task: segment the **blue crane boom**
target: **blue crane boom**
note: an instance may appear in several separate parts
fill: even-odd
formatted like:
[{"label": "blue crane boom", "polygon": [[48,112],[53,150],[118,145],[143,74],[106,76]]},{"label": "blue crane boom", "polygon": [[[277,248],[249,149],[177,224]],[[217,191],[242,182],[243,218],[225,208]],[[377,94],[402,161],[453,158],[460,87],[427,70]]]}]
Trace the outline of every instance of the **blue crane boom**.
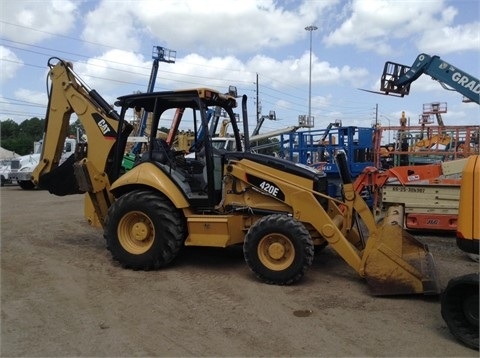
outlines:
[{"label": "blue crane boom", "polygon": [[480,81],[475,77],[442,60],[439,56],[431,56],[423,53],[418,56],[411,67],[391,62],[386,62],[381,79],[381,91],[386,94],[403,96],[409,94],[411,84],[423,74],[429,75],[434,79],[441,83],[444,88],[457,91],[464,96],[470,101],[480,104]]}]

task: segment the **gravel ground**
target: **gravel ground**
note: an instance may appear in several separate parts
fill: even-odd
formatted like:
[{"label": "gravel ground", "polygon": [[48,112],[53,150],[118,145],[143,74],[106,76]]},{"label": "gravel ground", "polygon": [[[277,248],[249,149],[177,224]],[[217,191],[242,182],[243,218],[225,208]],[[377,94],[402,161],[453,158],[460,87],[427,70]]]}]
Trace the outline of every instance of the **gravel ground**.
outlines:
[{"label": "gravel ground", "polygon": [[[56,197],[44,191],[23,191],[17,186],[1,187],[1,357],[38,357],[191,356],[237,356],[416,357],[478,357],[478,352],[465,347],[452,337],[440,315],[440,305],[437,297],[410,297],[382,298],[370,296],[366,283],[334,252],[328,248],[316,255],[312,268],[300,283],[286,287],[270,286],[257,281],[244,262],[241,247],[226,249],[186,248],[172,266],[164,270],[149,272],[125,270],[112,261],[106,249],[101,230],[89,227],[83,219],[83,196]],[[479,266],[457,248],[453,236],[416,235],[423,241],[428,243],[435,259],[442,288],[453,276],[478,271]]]}]

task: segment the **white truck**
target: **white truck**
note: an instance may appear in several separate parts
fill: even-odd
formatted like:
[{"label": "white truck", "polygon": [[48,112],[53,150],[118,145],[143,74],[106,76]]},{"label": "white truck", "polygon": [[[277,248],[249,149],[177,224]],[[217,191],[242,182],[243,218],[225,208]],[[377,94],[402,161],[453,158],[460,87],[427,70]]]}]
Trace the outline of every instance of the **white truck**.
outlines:
[{"label": "white truck", "polygon": [[[31,180],[31,176],[35,168],[39,162],[42,149],[42,141],[35,142],[34,153],[16,158],[11,160],[10,165],[10,170],[8,174],[8,180],[12,183],[16,181],[21,188],[25,190],[30,190],[35,188],[34,184]],[[66,138],[63,151],[60,162],[60,165],[64,161],[71,155],[74,153],[76,144],[77,143],[76,139],[70,138]]]},{"label": "white truck", "polygon": [[11,169],[11,160],[13,159],[4,159],[0,161],[0,172],[1,186],[3,186],[6,184],[11,184],[10,176],[9,176]]}]

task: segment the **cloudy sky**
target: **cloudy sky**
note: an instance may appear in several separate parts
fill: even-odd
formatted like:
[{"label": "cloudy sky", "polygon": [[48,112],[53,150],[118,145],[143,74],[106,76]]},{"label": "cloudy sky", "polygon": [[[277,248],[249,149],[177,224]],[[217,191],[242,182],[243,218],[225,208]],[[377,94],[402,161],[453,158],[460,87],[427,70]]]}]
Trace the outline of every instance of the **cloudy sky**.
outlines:
[{"label": "cloudy sky", "polygon": [[[405,111],[412,124],[417,124],[425,103],[446,102],[448,111],[443,117],[446,125],[480,123],[479,105],[463,102],[460,93],[445,90],[438,82],[425,75],[412,84],[410,95],[402,98],[372,94],[358,89],[379,90],[379,80],[386,60],[411,65],[419,53],[435,55],[476,77],[480,78],[480,1],[473,0],[259,0],[2,0],[0,6],[0,59],[1,69],[0,120],[12,119],[18,122],[34,117],[44,118],[47,100],[46,95],[47,60],[54,56],[73,62],[75,70],[91,88],[95,89],[111,104],[116,97],[138,91],[146,91],[152,66],[152,50],[155,45],[176,51],[175,63],[160,63],[155,89],[159,91],[179,88],[208,87],[225,92],[230,84],[249,97],[249,116],[252,129],[256,122],[256,105],[259,100],[262,115],[267,115],[270,110],[276,110],[277,121],[265,121],[261,131],[274,130],[296,124],[300,114],[309,114],[310,35],[312,40],[311,75],[311,112],[315,119],[315,128],[324,128],[331,122],[341,118],[344,125],[370,126],[376,118],[385,125],[397,125],[401,112]],[[318,29],[310,33],[304,27],[314,24]]]}]

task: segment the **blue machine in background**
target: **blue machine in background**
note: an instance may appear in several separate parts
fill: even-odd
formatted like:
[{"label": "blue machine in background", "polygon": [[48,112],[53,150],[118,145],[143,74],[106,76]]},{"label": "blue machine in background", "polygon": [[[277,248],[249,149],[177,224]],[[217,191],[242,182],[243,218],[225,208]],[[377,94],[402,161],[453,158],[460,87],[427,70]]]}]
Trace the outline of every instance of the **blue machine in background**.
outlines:
[{"label": "blue machine in background", "polygon": [[336,151],[344,151],[347,156],[347,163],[353,179],[354,179],[367,167],[374,166],[374,128],[350,126],[342,127],[341,124],[337,125],[333,124],[324,129],[295,132],[282,135],[280,139],[280,156],[291,161],[311,166],[326,173],[329,183],[329,195],[336,197],[340,196],[339,189],[341,181],[338,167],[334,160]]}]

